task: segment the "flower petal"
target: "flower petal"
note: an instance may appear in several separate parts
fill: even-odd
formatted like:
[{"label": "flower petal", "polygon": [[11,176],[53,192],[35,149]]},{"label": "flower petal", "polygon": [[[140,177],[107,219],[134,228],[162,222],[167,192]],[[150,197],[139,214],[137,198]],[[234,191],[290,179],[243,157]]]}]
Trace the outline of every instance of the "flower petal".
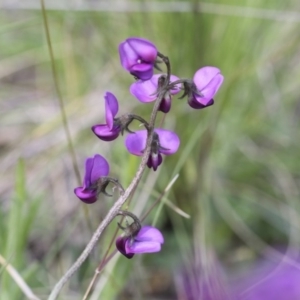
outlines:
[{"label": "flower petal", "polygon": [[142,80],[146,80],[150,79],[153,75],[153,65],[144,63],[140,63],[133,65],[129,70],[132,75]]},{"label": "flower petal", "polygon": [[85,174],[83,184],[83,189],[90,187],[91,183],[91,173],[93,166],[93,158],[87,158],[85,164]]},{"label": "flower petal", "polygon": [[194,95],[197,100],[198,101],[203,104],[206,105],[214,97],[221,85],[223,81],[224,77],[220,74],[218,74],[207,84],[205,88],[201,90],[201,92],[203,95],[203,97],[197,96],[199,95]]},{"label": "flower petal", "polygon": [[110,130],[113,128],[114,120],[114,118],[118,112],[119,107],[118,106],[118,102],[116,98],[112,93],[108,92],[106,92],[105,99],[105,107],[106,123]]},{"label": "flower petal", "polygon": [[[179,83],[175,85],[170,91],[171,94],[174,95],[180,92],[181,91],[181,87],[182,85],[183,84]],[[171,75],[170,77],[170,81],[171,83],[176,81],[180,79],[180,78],[174,75]]]},{"label": "flower petal", "polygon": [[154,101],[157,97],[156,94],[157,88],[157,84],[153,83],[152,78],[156,76],[155,74],[150,80],[146,80],[146,81],[139,80],[135,82],[130,86],[130,90],[131,94],[137,98],[140,101],[145,103]]},{"label": "flower petal", "polygon": [[[194,98],[192,96],[191,100],[188,101],[188,103],[192,108],[197,109],[201,109],[205,108],[214,104],[214,99],[208,100],[210,101],[206,103],[208,104],[203,104],[199,102]],[[205,100],[207,100],[206,98]]]},{"label": "flower petal", "polygon": [[128,253],[127,255],[125,248],[125,246],[127,239],[122,237],[118,237],[116,241],[116,247],[119,252],[129,259],[130,259],[135,255],[132,253]]},{"label": "flower petal", "polygon": [[136,64],[138,59],[138,55],[134,50],[128,43],[126,40],[119,45],[119,50],[120,60],[123,67],[125,69],[128,71],[132,66],[132,65]]},{"label": "flower petal", "polygon": [[143,226],[137,235],[135,239],[136,240],[141,242],[144,241],[153,241],[161,243],[161,244],[164,243],[164,239],[162,234],[161,233],[157,228],[150,226]]},{"label": "flower petal", "polygon": [[152,155],[151,153],[147,162],[147,166],[150,168],[154,168],[153,169],[155,172],[160,164],[161,165],[163,158],[162,160],[162,155],[160,153],[156,154],[152,153]]},{"label": "flower petal", "polygon": [[104,141],[111,141],[115,139],[119,136],[120,131],[119,127],[116,127],[111,130],[110,130],[108,126],[104,124],[100,124],[98,125],[94,125],[92,128],[92,130],[96,136],[100,139]]},{"label": "flower petal", "polygon": [[215,67],[209,66],[201,68],[194,74],[193,81],[195,83],[199,91],[205,88],[210,82],[214,77],[221,73],[219,69]]},{"label": "flower petal", "polygon": [[[157,98],[158,80],[163,74],[155,74],[148,80],[139,80],[132,84],[130,88],[130,93],[134,96],[140,101],[145,103],[154,101]],[[179,82],[174,88],[169,91],[170,94],[176,94],[180,92],[180,89],[181,85]],[[171,75],[170,81],[173,82],[180,79],[177,76]]]},{"label": "flower petal", "polygon": [[157,128],[159,129],[155,129],[155,132],[158,134],[159,138],[160,146],[163,148],[159,149],[160,152],[166,155],[170,155],[175,153],[178,149],[180,144],[180,140],[178,136],[174,132],[167,130]]},{"label": "flower petal", "polygon": [[161,249],[161,245],[159,242],[151,241],[147,241],[141,242],[135,241],[131,246],[128,240],[125,245],[125,249],[127,254],[147,253],[159,252]]},{"label": "flower petal", "polygon": [[169,112],[171,108],[171,104],[172,100],[170,94],[169,96],[167,92],[165,96],[162,100],[159,107],[159,110],[165,113],[168,113]]},{"label": "flower petal", "polygon": [[94,157],[93,161],[93,165],[90,178],[91,178],[91,182],[92,184],[96,182],[99,178],[103,176],[107,176],[109,173],[109,165],[105,158],[98,154],[97,153]]},{"label": "flower petal", "polygon": [[157,56],[157,50],[154,44],[148,40],[140,38],[132,37],[133,38],[128,38],[126,41],[140,58],[144,61],[147,62],[154,62]]},{"label": "flower petal", "polygon": [[89,204],[93,203],[97,201],[97,194],[95,190],[91,190],[85,189],[81,187],[78,187],[74,189],[74,193],[75,193],[77,197],[85,203]]},{"label": "flower petal", "polygon": [[127,149],[131,154],[139,156],[142,156],[146,146],[147,134],[147,130],[139,130],[134,133],[130,134],[128,134],[125,140],[125,145]]}]

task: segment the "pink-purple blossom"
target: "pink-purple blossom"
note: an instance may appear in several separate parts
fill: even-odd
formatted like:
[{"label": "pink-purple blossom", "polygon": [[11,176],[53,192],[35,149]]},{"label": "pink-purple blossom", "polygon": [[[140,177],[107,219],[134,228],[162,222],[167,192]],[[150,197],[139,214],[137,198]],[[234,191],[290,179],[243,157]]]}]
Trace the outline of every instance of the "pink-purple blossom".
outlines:
[{"label": "pink-purple blossom", "polygon": [[[140,102],[146,103],[151,102],[156,100],[158,95],[159,90],[159,86],[158,82],[160,77],[165,75],[160,74],[156,74],[151,77],[151,79],[145,81],[141,80],[136,81],[131,85],[130,90],[131,94],[135,96]],[[159,110],[165,113],[169,112],[171,107],[171,102],[172,96],[180,92],[181,90],[181,83],[177,84],[165,94],[160,105]],[[170,81],[171,83],[180,79],[176,76],[171,74]]]},{"label": "pink-purple blossom", "polygon": [[161,245],[165,242],[162,234],[157,228],[150,226],[143,226],[136,235],[132,237],[133,236],[118,237],[116,241],[116,246],[119,252],[120,252],[125,256],[130,259],[135,255],[133,254],[150,253],[159,252],[161,249]]},{"label": "pink-purple blossom", "polygon": [[214,104],[214,97],[220,87],[222,83],[224,78],[219,69],[211,66],[207,66],[200,69],[194,74],[193,81],[194,85],[189,96],[188,102],[191,107],[195,109],[201,109]]},{"label": "pink-purple blossom", "polygon": [[300,299],[300,276],[299,263],[295,260],[291,265],[283,260],[280,264],[268,263],[260,260],[260,264],[254,267],[245,277],[238,280],[233,287],[236,296],[235,300],[245,300],[243,299],[252,300],[263,299],[270,300],[268,299],[277,300],[287,300]]},{"label": "pink-purple blossom", "polygon": [[[180,140],[176,133],[164,129],[159,128],[155,129],[154,128],[153,139],[151,146],[151,152],[147,164],[149,168],[153,168],[154,171],[156,171],[158,167],[162,162],[162,155],[160,154],[169,155],[174,154],[178,149],[180,144]],[[125,143],[127,150],[132,154],[138,156],[142,156],[146,147],[147,136],[148,134],[147,130],[141,130],[128,135],[126,138]]]},{"label": "pink-purple blossom", "polygon": [[102,124],[94,125],[92,128],[92,130],[99,139],[106,141],[111,141],[117,138],[118,137],[121,130],[121,127],[114,119],[118,112],[119,106],[118,107],[118,102],[116,98],[112,93],[108,92],[106,92],[105,97],[105,114],[106,124]]},{"label": "pink-purple blossom", "polygon": [[98,154],[91,158],[87,158],[85,164],[85,174],[82,187],[78,187],[74,189],[74,192],[79,199],[85,203],[90,204],[96,202],[98,194],[98,182],[100,178],[109,174],[109,165],[105,158]]},{"label": "pink-purple blossom", "polygon": [[151,78],[153,74],[153,70],[154,66],[157,56],[158,52],[156,46],[151,42],[145,39],[133,37],[127,39],[119,45],[119,52],[121,63],[124,69],[128,71],[133,75],[138,78],[142,80],[147,80]]}]

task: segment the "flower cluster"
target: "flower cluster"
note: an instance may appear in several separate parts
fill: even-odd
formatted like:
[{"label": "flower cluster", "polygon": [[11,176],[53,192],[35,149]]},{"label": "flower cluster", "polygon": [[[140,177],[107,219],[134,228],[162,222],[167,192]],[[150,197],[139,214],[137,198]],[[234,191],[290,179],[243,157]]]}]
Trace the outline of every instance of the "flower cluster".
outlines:
[{"label": "flower cluster", "polygon": [[[146,39],[132,37],[127,39],[119,45],[119,52],[121,64],[124,69],[134,76],[136,81],[130,86],[130,93],[142,103],[157,102],[155,114],[157,110],[166,114],[170,112],[174,96],[182,92],[180,99],[187,97],[187,102],[193,109],[202,109],[214,104],[214,98],[223,81],[223,76],[218,68],[209,66],[201,68],[195,73],[192,79],[183,79],[171,74],[171,67],[168,57],[159,52],[156,46]],[[94,134],[102,141],[110,142],[127,132],[128,134],[125,139],[125,146],[129,153],[138,156],[148,155],[147,160],[147,166],[155,171],[162,163],[164,155],[168,156],[176,153],[180,145],[180,139],[176,133],[167,129],[154,127],[155,119],[148,123],[143,117],[130,113],[119,115],[119,104],[115,95],[107,91],[104,97],[105,103],[105,124],[97,124],[92,127]],[[116,247],[126,258],[132,258],[135,253],[148,253],[160,251],[164,240],[162,235],[158,229],[148,226],[142,226],[138,218],[130,212],[120,211],[115,215],[121,215],[132,218],[134,223],[129,224],[126,218],[126,226],[118,225],[125,233],[116,240]],[[75,188],[74,192],[79,199],[88,204],[96,202],[100,193],[110,196],[106,191],[108,184],[112,183],[119,189],[120,193],[124,194],[124,189],[117,179],[109,177],[109,165],[105,158],[97,154],[86,160],[84,180],[82,186]],[[133,132],[128,128],[134,120],[140,121],[145,129]],[[154,74],[154,70],[162,71],[159,64],[166,64],[166,73]]]}]

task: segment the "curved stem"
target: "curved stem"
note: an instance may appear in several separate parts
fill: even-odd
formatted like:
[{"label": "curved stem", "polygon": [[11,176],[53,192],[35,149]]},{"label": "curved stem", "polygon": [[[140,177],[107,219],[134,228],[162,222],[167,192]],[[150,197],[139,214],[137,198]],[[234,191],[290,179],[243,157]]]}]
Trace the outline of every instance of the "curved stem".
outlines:
[{"label": "curved stem", "polygon": [[[118,229],[119,228],[117,228],[107,250],[106,250],[105,254],[103,258],[96,269],[94,273],[94,275],[86,291],[82,300],[86,300],[90,292],[98,277],[107,263],[111,260],[118,251],[116,249],[111,253],[109,257],[107,257],[111,247],[117,235]],[[171,187],[177,179],[178,178],[178,174],[177,174],[168,185],[149,209],[144,214],[141,218],[142,223],[145,219],[154,208],[162,199],[165,194]]]},{"label": "curved stem", "polygon": [[128,223],[126,226],[127,227],[123,227],[118,221],[118,227],[123,230],[126,236],[134,238],[138,233],[142,227],[141,222],[137,216],[132,213],[128,211],[122,210],[121,210],[116,214],[119,215],[127,217],[128,216],[133,219],[133,223],[129,225]]},{"label": "curved stem", "polygon": [[177,85],[177,84],[182,83],[189,83],[193,81],[190,79],[179,79],[179,80],[172,82],[168,85],[168,88],[171,89]]},{"label": "curved stem", "polygon": [[111,197],[113,195],[108,194],[106,191],[106,189],[109,183],[113,183],[115,187],[117,187],[119,190],[120,194],[123,194],[125,191],[123,187],[117,179],[111,177],[105,176],[101,177],[100,178],[95,184],[97,186],[98,184],[98,194],[102,193],[106,195],[107,196]]},{"label": "curved stem", "polygon": [[140,121],[145,127],[148,131],[149,128],[149,125],[147,121],[143,118],[137,115],[133,114],[127,114],[134,119]]},{"label": "curved stem", "polygon": [[166,83],[168,84],[170,81],[171,71],[171,67],[170,62],[168,57],[159,52],[158,53],[158,57],[162,58],[162,59],[165,64],[167,68],[167,78]]},{"label": "curved stem", "polygon": [[98,240],[107,226],[108,226],[120,210],[122,206],[127,200],[135,189],[140,181],[143,173],[147,164],[149,156],[151,151],[151,147],[153,136],[155,122],[159,107],[162,100],[164,96],[159,96],[156,101],[153,108],[150,119],[149,126],[146,148],[144,152],[138,169],[136,174],[131,183],[122,195],[118,199],[111,208],[107,214],[94,233],[90,241],[86,246],[84,250],[75,262],[70,268],[57,283],[54,287],[48,299],[49,300],[55,300],[59,294],[64,285],[79,268],[89,255],[96,245]]},{"label": "curved stem", "polygon": [[141,224],[141,223],[138,217],[134,214],[128,211],[124,210],[118,210],[120,211],[116,214],[119,215],[124,216],[128,216],[134,220],[134,222],[138,223],[136,224]]}]

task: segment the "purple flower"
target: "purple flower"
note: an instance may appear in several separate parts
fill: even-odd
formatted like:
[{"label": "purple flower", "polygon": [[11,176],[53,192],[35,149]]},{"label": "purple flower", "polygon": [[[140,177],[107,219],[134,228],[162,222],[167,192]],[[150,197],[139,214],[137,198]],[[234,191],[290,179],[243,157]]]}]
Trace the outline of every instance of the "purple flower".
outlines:
[{"label": "purple flower", "polygon": [[158,52],[156,46],[151,42],[145,39],[132,37],[127,39],[119,45],[119,52],[121,63],[124,69],[128,71],[133,75],[138,78],[142,80],[147,80],[151,78],[153,74],[153,69]]},{"label": "purple flower", "polygon": [[[156,171],[158,166],[162,163],[162,157],[161,153],[166,155],[170,155],[175,153],[178,149],[180,144],[180,140],[178,136],[174,132],[163,129],[155,129],[153,135],[153,139],[151,147],[151,152],[147,164],[149,168],[153,168],[154,171]],[[125,142],[127,149],[131,154],[138,156],[142,156],[144,151],[146,147],[147,135],[147,130],[141,130],[127,136]]]},{"label": "purple flower", "polygon": [[232,288],[235,290],[236,297],[235,299],[243,300],[244,299],[254,300],[261,299],[284,300],[300,299],[300,273],[297,260],[293,266],[283,261],[277,265],[273,263],[260,262],[251,272],[250,271],[244,279],[239,279]]},{"label": "purple flower", "polygon": [[74,192],[79,199],[86,203],[90,204],[96,202],[98,194],[98,182],[100,178],[109,174],[109,165],[105,158],[100,155],[96,154],[93,158],[87,158],[85,165],[85,174],[82,188],[81,186],[74,189]]},{"label": "purple flower", "polygon": [[153,227],[149,226],[143,226],[140,230],[135,237],[128,236],[122,237],[118,237],[116,241],[116,246],[119,252],[120,252],[125,256],[130,259],[135,255],[133,254],[150,253],[158,252],[161,250],[161,246],[164,242],[164,238],[159,230]]},{"label": "purple flower", "polygon": [[[157,92],[159,92],[158,82],[160,77],[165,75],[159,74],[155,74],[157,75],[153,75],[151,79],[145,81],[139,80],[135,82],[131,85],[130,90],[131,94],[135,96],[138,100],[144,103],[155,101],[157,97]],[[159,110],[165,113],[169,112],[171,105],[171,96],[176,94],[180,92],[181,88],[181,84],[179,83],[166,93],[160,105]],[[170,80],[171,83],[180,79],[172,74]]]},{"label": "purple flower", "polygon": [[106,124],[93,125],[92,130],[99,139],[106,141],[111,141],[117,138],[121,130],[121,127],[114,119],[118,112],[118,102],[116,98],[112,93],[108,92],[105,95],[105,110]]},{"label": "purple flower", "polygon": [[200,69],[195,73],[193,80],[193,87],[191,88],[191,92],[189,96],[188,102],[191,107],[195,109],[201,109],[214,104],[214,100],[213,98],[222,84],[224,78],[219,69],[215,67],[208,66]]}]

